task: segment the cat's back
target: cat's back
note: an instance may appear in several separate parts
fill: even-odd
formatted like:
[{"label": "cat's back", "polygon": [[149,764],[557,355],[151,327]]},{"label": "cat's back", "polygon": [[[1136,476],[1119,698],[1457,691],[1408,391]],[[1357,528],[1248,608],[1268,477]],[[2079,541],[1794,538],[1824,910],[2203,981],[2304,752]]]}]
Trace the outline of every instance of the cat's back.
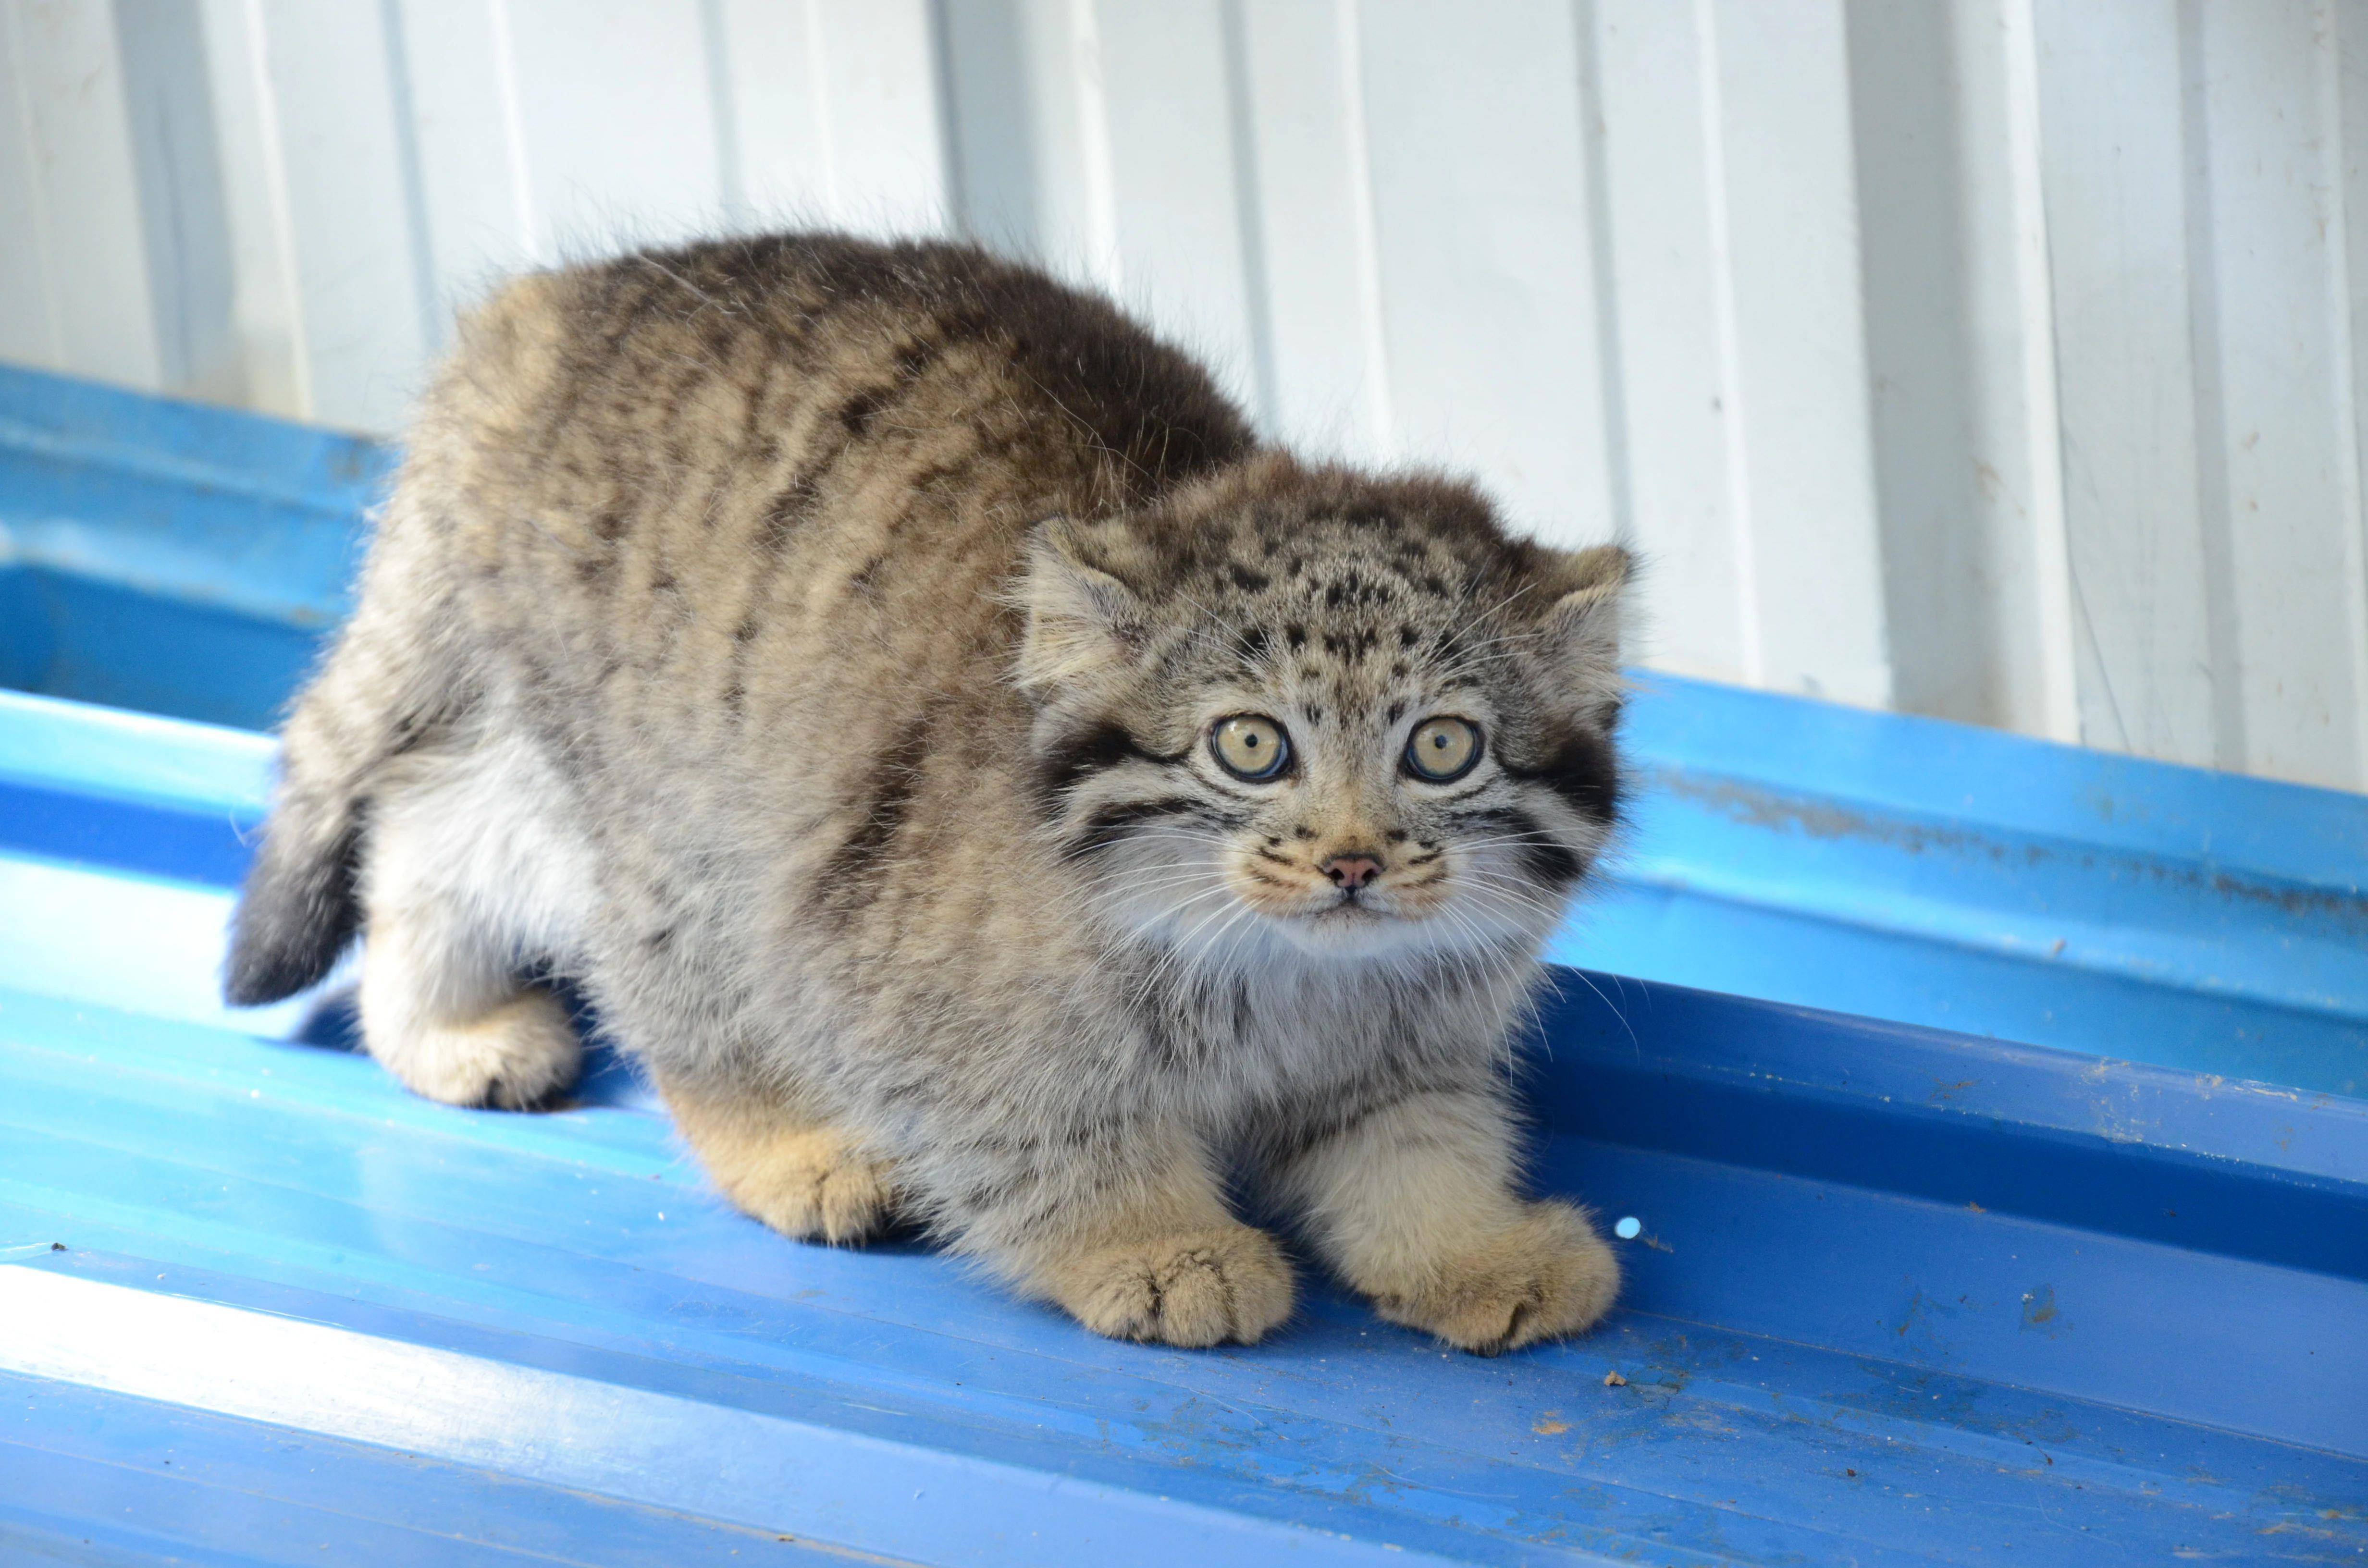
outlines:
[{"label": "cat's back", "polygon": [[1099,300],[969,246],[916,241],[884,245],[828,234],[788,234],[652,251],[513,281],[463,323],[455,352],[423,409],[414,443],[443,494],[456,555],[537,603],[681,608],[742,629],[746,617],[722,606],[741,587],[751,613],[785,568],[814,597],[835,572],[873,608],[903,584],[941,580],[950,563],[984,553],[1001,570],[1023,528],[1050,512],[1095,515],[1130,506],[1247,451],[1247,425],[1200,368]]},{"label": "cat's back", "polygon": [[826,723],[848,768],[870,766],[935,710],[971,709],[966,733],[985,733],[1012,701],[1005,678],[1018,626],[1003,595],[1030,526],[1050,515],[1089,517],[1136,506],[1251,449],[1249,426],[1200,368],[1101,301],[969,246],[795,234],[702,244],[521,278],[473,312],[421,412],[393,525],[417,531],[435,598],[472,632],[490,684],[518,690],[556,728],[665,737],[679,757],[734,756],[758,767],[781,735]]}]

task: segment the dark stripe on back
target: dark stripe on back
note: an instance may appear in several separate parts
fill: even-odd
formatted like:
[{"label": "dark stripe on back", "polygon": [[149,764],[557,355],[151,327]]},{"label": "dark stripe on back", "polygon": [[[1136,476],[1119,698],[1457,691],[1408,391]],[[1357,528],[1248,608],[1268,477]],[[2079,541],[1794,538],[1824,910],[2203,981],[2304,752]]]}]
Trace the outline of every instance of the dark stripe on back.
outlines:
[{"label": "dark stripe on back", "polygon": [[865,787],[866,810],[856,826],[816,875],[815,892],[826,906],[846,916],[869,905],[876,895],[879,872],[905,821],[928,747],[934,716],[926,713],[908,723],[878,759]]},{"label": "dark stripe on back", "polygon": [[900,388],[891,386],[869,388],[852,394],[833,409],[832,417],[850,437],[860,438],[868,436],[872,419],[896,394]]},{"label": "dark stripe on back", "polygon": [[748,675],[747,659],[769,609],[771,595],[791,538],[815,511],[821,484],[846,454],[849,440],[842,434],[827,437],[803,461],[791,481],[766,502],[753,538],[760,557],[760,564],[750,584],[746,607],[737,628],[724,694],[728,715],[736,725],[743,716]]}]

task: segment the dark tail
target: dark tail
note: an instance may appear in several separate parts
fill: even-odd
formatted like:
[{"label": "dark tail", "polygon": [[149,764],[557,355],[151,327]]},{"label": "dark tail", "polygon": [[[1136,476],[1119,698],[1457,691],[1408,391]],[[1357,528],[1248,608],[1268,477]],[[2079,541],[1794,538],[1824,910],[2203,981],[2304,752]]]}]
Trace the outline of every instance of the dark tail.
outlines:
[{"label": "dark tail", "polygon": [[363,833],[370,790],[384,764],[420,744],[440,705],[427,649],[401,621],[399,585],[381,583],[377,596],[366,583],[360,610],[291,713],[283,733],[280,777],[262,844],[248,871],[234,918],[224,977],[224,996],[233,1006],[257,1006],[279,1000],[317,983],[328,973],[358,933]]},{"label": "dark tail", "polygon": [[233,1006],[254,1006],[275,1002],[317,983],[326,975],[357,933],[360,913],[358,893],[360,824],[359,800],[293,790],[284,782],[258,851],[249,868],[233,920],[224,982],[224,996]]}]

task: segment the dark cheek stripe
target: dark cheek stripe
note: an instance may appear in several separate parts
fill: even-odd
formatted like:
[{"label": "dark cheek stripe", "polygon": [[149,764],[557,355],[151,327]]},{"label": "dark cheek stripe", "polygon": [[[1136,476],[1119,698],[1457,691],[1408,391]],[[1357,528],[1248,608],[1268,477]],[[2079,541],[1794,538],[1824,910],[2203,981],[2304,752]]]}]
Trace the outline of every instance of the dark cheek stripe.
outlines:
[{"label": "dark cheek stripe", "polygon": [[1197,820],[1229,828],[1240,826],[1238,820],[1205,802],[1184,797],[1167,797],[1110,803],[1095,808],[1066,835],[1063,853],[1075,858],[1110,847],[1145,824],[1180,819]]},{"label": "dark cheek stripe", "polygon": [[1515,846],[1528,872],[1540,882],[1560,886],[1575,881],[1584,873],[1585,864],[1578,855],[1552,835],[1535,816],[1518,807],[1476,812],[1457,819],[1457,827],[1485,827],[1520,838]]},{"label": "dark cheek stripe", "polygon": [[1615,751],[1608,738],[1586,730],[1566,731],[1547,760],[1531,769],[1499,761],[1505,772],[1514,778],[1541,785],[1554,791],[1581,815],[1607,828],[1618,818],[1622,792]]},{"label": "dark cheek stripe", "polygon": [[1143,747],[1122,724],[1102,720],[1059,738],[1040,756],[1035,779],[1041,795],[1048,804],[1088,777],[1130,761],[1143,761],[1172,767],[1183,761],[1183,755],[1161,756]]}]

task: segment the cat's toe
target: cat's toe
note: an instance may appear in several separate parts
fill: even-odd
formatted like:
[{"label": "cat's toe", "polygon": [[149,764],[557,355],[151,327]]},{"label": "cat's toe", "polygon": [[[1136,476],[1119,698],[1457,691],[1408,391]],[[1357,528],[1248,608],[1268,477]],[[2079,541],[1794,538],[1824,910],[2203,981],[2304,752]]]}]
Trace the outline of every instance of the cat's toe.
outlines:
[{"label": "cat's toe", "polygon": [[575,1082],[581,1070],[582,1042],[565,1008],[550,994],[534,990],[520,994],[476,1018],[458,1023],[441,1022],[422,1028],[384,1050],[374,1040],[372,1050],[407,1087],[426,1097],[456,1106],[520,1110],[545,1106]]},{"label": "cat's toe", "polygon": [[732,1173],[724,1191],[737,1206],[773,1229],[791,1238],[844,1244],[861,1241],[887,1227],[895,1215],[896,1200],[891,1165],[860,1153],[846,1138],[825,1128],[783,1134],[767,1144],[760,1155]]},{"label": "cat's toe", "polygon": [[1112,1337],[1197,1347],[1226,1342],[1254,1343],[1291,1314],[1294,1287],[1288,1263],[1270,1235],[1246,1226],[1235,1226],[1100,1248],[1061,1267],[1053,1283],[1056,1297],[1086,1327]]},{"label": "cat's toe", "polygon": [[1375,1293],[1374,1307],[1386,1320],[1429,1332],[1463,1350],[1488,1356],[1584,1331],[1607,1313],[1618,1293],[1620,1275],[1617,1260],[1580,1211],[1565,1203],[1531,1203],[1513,1227],[1444,1261],[1419,1281],[1400,1291]]}]

